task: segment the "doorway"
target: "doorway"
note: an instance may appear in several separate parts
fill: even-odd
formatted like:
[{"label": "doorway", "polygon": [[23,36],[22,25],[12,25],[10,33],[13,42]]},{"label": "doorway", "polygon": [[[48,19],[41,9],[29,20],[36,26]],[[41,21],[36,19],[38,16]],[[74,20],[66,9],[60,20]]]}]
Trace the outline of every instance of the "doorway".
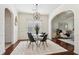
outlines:
[{"label": "doorway", "polygon": [[13,39],[13,16],[11,12],[8,8],[5,8],[5,49],[6,49],[11,46]]},{"label": "doorway", "polygon": [[74,51],[74,14],[72,10],[68,10],[63,12],[62,12],[58,14],[52,19],[51,24],[51,29],[52,33],[50,34],[52,34],[52,38],[56,38],[58,39],[54,41],[59,43],[56,44],[60,44],[58,45],[62,46],[70,51]]}]

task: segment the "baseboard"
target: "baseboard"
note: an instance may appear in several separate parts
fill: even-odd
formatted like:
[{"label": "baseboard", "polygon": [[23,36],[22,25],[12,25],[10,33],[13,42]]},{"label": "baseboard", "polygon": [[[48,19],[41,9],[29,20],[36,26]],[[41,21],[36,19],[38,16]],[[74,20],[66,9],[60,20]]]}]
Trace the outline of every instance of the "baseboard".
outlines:
[{"label": "baseboard", "polygon": [[13,42],[7,42],[4,44],[11,44]]},{"label": "baseboard", "polygon": [[27,41],[29,39],[17,39],[20,41]]}]

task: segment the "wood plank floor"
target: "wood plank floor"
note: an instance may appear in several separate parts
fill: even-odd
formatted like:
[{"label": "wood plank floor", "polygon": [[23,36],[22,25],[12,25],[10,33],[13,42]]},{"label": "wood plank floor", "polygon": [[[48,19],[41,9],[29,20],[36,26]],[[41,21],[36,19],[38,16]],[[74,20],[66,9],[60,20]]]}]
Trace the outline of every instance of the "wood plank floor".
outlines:
[{"label": "wood plank floor", "polygon": [[16,47],[20,42],[20,40],[19,40],[14,44],[13,44],[8,48],[6,50],[4,54],[5,55],[10,55],[11,53]]},{"label": "wood plank floor", "polygon": [[[63,44],[65,45],[60,45],[58,40],[54,40],[52,41],[59,45],[68,50],[69,51],[59,53],[49,54],[47,55],[76,55],[73,51],[73,49],[71,49],[75,47],[72,46],[67,44],[67,45],[72,47],[72,48],[68,47],[65,46],[66,43],[64,41]],[[12,52],[20,42],[21,41],[26,41],[24,40],[19,40],[14,44],[13,44],[8,48],[7,48],[5,53],[3,54],[6,55],[10,55]],[[60,40],[60,42],[61,42],[61,41]],[[69,48],[70,48],[70,49],[69,50]]]},{"label": "wood plank floor", "polygon": [[75,51],[74,50],[74,46],[68,43],[62,41],[58,39],[53,39],[52,41],[64,48],[71,52]]},{"label": "wood plank floor", "polygon": [[[64,48],[68,50],[67,52],[63,52],[54,54],[55,55],[76,55],[78,54],[74,53],[74,46],[68,43],[62,41],[58,39],[53,39],[52,41]],[[52,55],[53,55],[53,54],[52,53]]]}]

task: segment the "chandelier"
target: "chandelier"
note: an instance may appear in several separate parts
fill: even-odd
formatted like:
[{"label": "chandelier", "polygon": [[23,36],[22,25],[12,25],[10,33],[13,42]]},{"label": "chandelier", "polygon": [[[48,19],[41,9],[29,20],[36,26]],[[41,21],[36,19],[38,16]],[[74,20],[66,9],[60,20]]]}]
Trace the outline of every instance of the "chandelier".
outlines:
[{"label": "chandelier", "polygon": [[38,4],[36,4],[34,5],[35,9],[34,7],[33,19],[35,20],[39,20],[40,18],[40,13],[38,11]]}]

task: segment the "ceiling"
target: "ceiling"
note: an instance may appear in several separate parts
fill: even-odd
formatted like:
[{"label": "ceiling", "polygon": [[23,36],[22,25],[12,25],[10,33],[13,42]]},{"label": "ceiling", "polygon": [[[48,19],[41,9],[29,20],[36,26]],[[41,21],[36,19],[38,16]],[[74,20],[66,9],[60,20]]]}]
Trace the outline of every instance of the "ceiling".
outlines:
[{"label": "ceiling", "polygon": [[[58,7],[61,5],[57,4],[39,4],[38,7],[38,12],[41,14],[47,14],[48,15],[49,14]],[[32,4],[19,4],[15,5],[15,6],[18,12],[22,12],[31,13],[35,12],[32,10],[34,9],[34,5]]]}]

